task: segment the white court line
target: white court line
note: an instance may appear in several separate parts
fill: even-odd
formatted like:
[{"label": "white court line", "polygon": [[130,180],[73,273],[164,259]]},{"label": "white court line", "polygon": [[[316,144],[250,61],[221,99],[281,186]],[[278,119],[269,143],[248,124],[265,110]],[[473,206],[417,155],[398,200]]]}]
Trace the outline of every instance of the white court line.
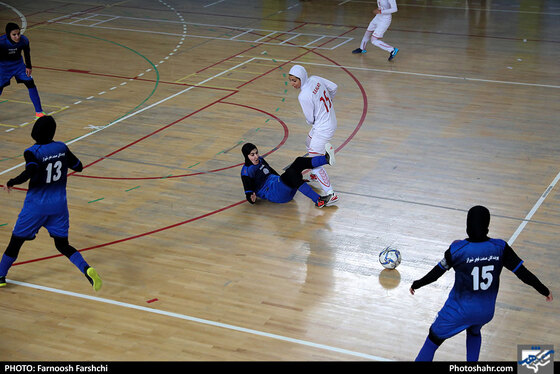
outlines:
[{"label": "white court line", "polygon": [[[198,83],[181,91],[180,91],[161,100],[137,111],[129,114],[114,121],[104,126],[99,129],[83,135],[70,141],[65,144],[70,145],[80,140],[82,140],[96,133],[143,112],[180,95],[208,82],[239,67],[251,62],[256,58],[251,58],[235,66],[221,72]],[[7,169],[0,172],[0,176],[26,164],[23,162],[8,169]]]},{"label": "white court line", "polygon": [[388,359],[376,356],[321,344],[299,339],[292,338],[270,333],[209,320],[172,312],[155,309],[117,301],[63,290],[33,284],[19,281],[7,280],[7,282],[21,286],[64,295],[103,303],[164,316],[198,323],[211,326],[264,337],[296,344],[343,354],[370,360],[381,361],[390,361]]},{"label": "white court line", "polygon": [[20,24],[21,30],[21,34],[23,34],[25,32],[27,25],[26,17],[17,9],[10,5],[3,2],[0,2],[0,5],[2,5],[10,9],[16,13],[20,19],[21,21],[21,26]]},{"label": "white court line", "polygon": [[[367,68],[362,68],[344,66],[343,67],[349,70],[364,70],[391,73],[405,74],[437,78],[451,79],[473,81],[487,83],[492,83],[518,85],[553,88],[558,89],[560,86],[554,85],[548,85],[527,83],[507,81],[488,80],[476,78],[466,78],[454,76],[450,76],[429,74],[406,72],[400,72],[391,70],[387,70]],[[560,171],[551,183],[540,197],[511,237],[508,242],[508,244],[512,245],[528,223],[549,194],[556,185],[560,179]],[[291,62],[300,64],[317,65],[328,67],[340,68],[341,66],[331,64],[324,64],[305,62],[300,62],[289,60],[281,60],[277,59],[277,61],[284,62]],[[254,59],[269,60],[265,58],[255,57]]]},{"label": "white court line", "polygon": [[540,197],[527,215],[523,221],[509,240],[508,243],[511,247],[519,235],[522,231],[549,194],[556,185],[560,179],[560,171],[556,176],[552,182],[545,191]]},{"label": "white court line", "polygon": [[224,0],[220,0],[216,1],[216,2],[205,5],[204,8],[212,6],[220,3],[226,1]]},{"label": "white court line", "polygon": [[[478,78],[432,74],[390,70],[351,66],[319,63],[313,63],[305,61],[286,60],[280,59],[274,59],[279,62],[289,62],[302,65],[306,64],[309,65],[326,67],[337,68],[337,69],[342,68],[349,70],[356,70],[378,72],[395,74],[410,75],[431,78],[438,78],[458,80],[488,83],[492,83],[538,87],[560,89],[560,85],[551,85],[534,83],[530,83],[510,81],[505,81],[493,80]],[[255,59],[266,60],[271,60],[267,58],[255,57]],[[246,58],[242,55],[238,55],[239,58]]]}]

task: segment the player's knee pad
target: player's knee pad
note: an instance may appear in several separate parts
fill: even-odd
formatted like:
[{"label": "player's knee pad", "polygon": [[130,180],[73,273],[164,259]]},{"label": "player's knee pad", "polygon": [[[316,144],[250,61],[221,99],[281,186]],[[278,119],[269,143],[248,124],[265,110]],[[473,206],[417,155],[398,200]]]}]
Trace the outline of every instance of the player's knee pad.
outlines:
[{"label": "player's knee pad", "polygon": [[5,251],[6,255],[13,258],[17,258],[19,254],[19,252],[22,246],[25,241],[25,239],[17,237],[13,235],[12,236],[8,245]]},{"label": "player's knee pad", "polygon": [[438,346],[439,346],[446,340],[445,338],[441,338],[435,335],[431,328],[430,328],[428,337],[432,342]]},{"label": "player's knee pad", "polygon": [[288,168],[288,170],[282,174],[280,178],[282,182],[291,188],[299,188],[303,182],[303,178],[301,172],[302,171],[298,171],[294,168]]},{"label": "player's knee pad", "polygon": [[467,334],[474,336],[478,336],[481,335],[481,327],[479,326],[471,326],[466,330]]},{"label": "player's knee pad", "polygon": [[55,244],[55,246],[60,253],[69,258],[70,257],[74,254],[77,250],[69,244],[68,238],[65,238],[53,237]]},{"label": "player's knee pad", "polygon": [[311,169],[312,167],[312,163],[310,158],[302,157],[297,157],[294,161],[290,167],[290,169],[292,168],[298,171],[299,172],[301,172],[306,169]]},{"label": "player's knee pad", "polygon": [[28,89],[32,89],[37,87],[36,86],[35,83],[33,79],[29,79],[31,80],[18,81],[18,83],[23,83]]}]

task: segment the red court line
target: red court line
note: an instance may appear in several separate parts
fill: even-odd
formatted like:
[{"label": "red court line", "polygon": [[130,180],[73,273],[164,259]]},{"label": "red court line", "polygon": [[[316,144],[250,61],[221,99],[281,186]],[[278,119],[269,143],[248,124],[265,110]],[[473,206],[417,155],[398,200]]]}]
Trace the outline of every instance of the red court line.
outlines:
[{"label": "red court line", "polygon": [[[246,49],[226,58],[204,68],[196,72],[197,74],[201,72],[231,59],[243,53],[256,48],[262,45],[264,43],[260,42],[257,42],[257,44]],[[305,25],[305,23],[304,23],[290,30],[283,32],[280,34],[272,38],[267,39],[272,40],[276,39],[285,34],[289,32],[291,32]]]},{"label": "red court line", "polygon": [[[235,94],[237,92],[232,92],[224,97],[219,99],[196,110],[181,118],[142,137],[133,142],[126,145],[85,166],[84,165],[84,169],[93,165],[122,151],[160,132],[172,126],[197,113],[198,113],[207,108],[214,105],[222,100],[227,98]],[[72,173],[68,175],[75,174]]]},{"label": "red court line", "polygon": [[[79,250],[81,252],[116,244],[139,238],[150,235],[173,228],[195,221],[208,217],[247,202],[247,200],[242,200],[224,207],[199,216],[154,230],[132,236],[125,238],[119,239],[111,242],[100,244]],[[54,255],[20,262],[14,264],[14,266],[36,262],[64,256],[61,254]]]},{"label": "red court line", "polygon": [[[162,231],[180,226],[218,213],[234,207],[246,202],[246,200],[242,200],[232,204],[197,217],[143,233],[109,242],[100,244],[79,250],[80,252],[103,247],[123,242],[157,233]],[[311,52],[317,53],[320,56],[325,58],[339,66],[348,74],[353,78],[360,88],[364,99],[364,106],[360,121],[355,129],[342,145],[336,150],[338,151],[350,141],[361,127],[367,113],[367,96],[361,84],[353,75],[353,74],[331,59],[318,53],[312,49],[301,55]],[[234,92],[196,111],[141,138],[136,141],[109,154],[104,157],[109,157],[143,140],[148,137],[165,129],[200,111],[209,107],[237,93]],[[62,256],[62,254],[55,255],[13,264],[17,265],[45,260]],[[88,165],[88,167],[100,161],[105,158],[102,158]],[[250,107],[242,104],[227,103],[228,104]],[[277,147],[268,153],[269,154],[277,150],[280,147]],[[277,69],[271,69],[269,73]]]},{"label": "red court line", "polygon": [[39,66],[34,66],[34,69],[39,69],[55,71],[71,73],[80,74],[85,74],[95,76],[114,78],[138,81],[147,82],[155,82],[163,84],[183,86],[196,86],[197,88],[201,88],[217,90],[222,91],[237,91],[232,88],[232,89],[200,85],[189,84],[185,83],[171,82],[160,80],[150,79],[144,78],[123,76],[103,73],[97,73],[89,71],[73,69],[69,68],[69,69],[56,68]]},{"label": "red court line", "polygon": [[[356,28],[353,28],[341,34],[336,37],[330,39],[319,45],[318,47],[310,48],[306,51],[298,56],[295,57],[289,61],[282,64],[277,67],[273,68],[266,72],[236,87],[238,89],[246,85],[251,83],[257,79],[258,79],[272,72],[273,71],[290,63],[294,60],[300,58],[313,51],[317,48],[327,44],[332,41],[339,37],[340,37],[354,30]],[[305,47],[301,47],[299,48],[303,48]],[[320,55],[323,57],[325,56]],[[336,65],[340,66],[339,64]],[[347,70],[344,71],[348,72]]]},{"label": "red court line", "polygon": [[[198,172],[178,175],[150,177],[111,177],[77,174],[74,172],[68,175],[73,175],[79,177],[96,179],[119,180],[146,180],[178,178],[218,172],[240,166],[244,163],[240,163],[234,165],[202,172]],[[221,101],[233,94],[227,96],[198,110],[197,112],[209,107],[211,105],[219,103],[239,106],[258,111],[275,119],[281,124],[284,130],[284,136],[281,142],[272,150],[262,156],[266,156],[278,149],[286,142],[289,132],[288,128],[284,121],[272,114],[258,108],[242,104]],[[151,136],[156,133],[165,129],[175,124],[196,113],[194,112],[157,130],[150,134],[149,134],[126,146],[122,147],[119,151],[123,150],[134,144]],[[93,165],[94,163],[104,159],[102,158],[87,166]],[[106,157],[112,156],[114,153],[107,156]]]}]

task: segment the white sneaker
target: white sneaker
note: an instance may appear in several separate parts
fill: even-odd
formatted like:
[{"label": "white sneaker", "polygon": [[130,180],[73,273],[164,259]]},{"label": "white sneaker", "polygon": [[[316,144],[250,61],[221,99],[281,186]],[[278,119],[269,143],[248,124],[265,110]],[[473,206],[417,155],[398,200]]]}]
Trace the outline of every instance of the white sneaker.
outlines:
[{"label": "white sneaker", "polygon": [[332,193],[326,196],[325,206],[329,206],[336,205],[339,201],[339,197],[336,193],[332,192]]},{"label": "white sneaker", "polygon": [[334,166],[335,162],[335,152],[333,147],[332,144],[328,143],[326,143],[325,146],[325,154],[327,161],[330,164],[328,165]]}]

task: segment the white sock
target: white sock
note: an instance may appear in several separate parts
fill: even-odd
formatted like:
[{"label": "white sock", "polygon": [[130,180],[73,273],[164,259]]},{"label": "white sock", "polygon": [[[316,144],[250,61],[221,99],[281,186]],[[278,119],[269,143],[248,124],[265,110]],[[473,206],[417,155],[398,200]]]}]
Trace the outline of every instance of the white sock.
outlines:
[{"label": "white sock", "polygon": [[372,36],[373,31],[367,31],[367,29],[362,40],[360,47],[363,50],[367,50],[367,46]]},{"label": "white sock", "polygon": [[317,176],[317,180],[319,183],[324,192],[327,194],[333,193],[333,189],[330,182],[330,179],[325,169],[322,166],[317,168],[312,169],[312,173],[316,175]]}]

